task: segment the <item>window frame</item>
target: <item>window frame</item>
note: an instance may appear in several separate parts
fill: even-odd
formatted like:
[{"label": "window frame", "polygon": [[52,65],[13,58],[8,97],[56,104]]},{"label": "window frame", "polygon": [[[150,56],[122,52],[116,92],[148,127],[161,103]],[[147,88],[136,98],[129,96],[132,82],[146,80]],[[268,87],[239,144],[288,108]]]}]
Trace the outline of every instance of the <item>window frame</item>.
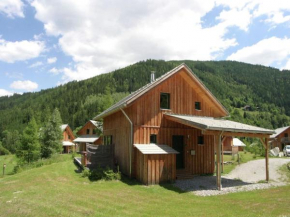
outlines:
[{"label": "window frame", "polygon": [[199,101],[195,101],[195,110],[200,111],[201,111],[201,102]]},{"label": "window frame", "polygon": [[[159,102],[160,106],[160,109],[165,110],[170,110],[171,109],[170,100],[170,93],[162,92],[160,92],[160,98]],[[162,96],[167,96],[168,97],[167,100],[168,101],[167,104],[166,108],[161,105],[162,101],[161,103]]]},{"label": "window frame", "polygon": [[[157,134],[150,134],[149,138],[150,144],[157,144]],[[152,140],[152,139],[155,140],[155,142],[153,141]],[[153,138],[154,138],[155,139],[153,139]]]}]

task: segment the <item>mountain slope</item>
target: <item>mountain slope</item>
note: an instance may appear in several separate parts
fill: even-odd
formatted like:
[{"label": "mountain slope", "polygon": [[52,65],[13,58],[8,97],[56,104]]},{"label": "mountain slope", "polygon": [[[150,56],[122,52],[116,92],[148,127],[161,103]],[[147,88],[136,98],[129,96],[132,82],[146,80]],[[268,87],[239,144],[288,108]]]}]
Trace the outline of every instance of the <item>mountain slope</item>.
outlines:
[{"label": "mountain slope", "polygon": [[[288,96],[288,88],[290,85],[290,71],[280,71],[274,68],[229,61],[176,61],[146,60],[115,71],[78,82],[74,81],[64,85],[34,93],[26,93],[22,95],[15,95],[11,97],[0,97],[0,133],[5,130],[17,130],[22,131],[33,115],[40,126],[47,120],[50,114],[55,107],[59,108],[64,123],[68,123],[73,129],[82,125],[87,121],[99,113],[131,92],[141,87],[149,82],[151,71],[156,71],[156,77],[160,76],[183,62],[185,62],[213,93],[225,106],[231,113],[231,119],[268,128],[274,128],[289,124],[290,106],[290,99]],[[240,108],[248,104],[251,111],[244,112]]]}]

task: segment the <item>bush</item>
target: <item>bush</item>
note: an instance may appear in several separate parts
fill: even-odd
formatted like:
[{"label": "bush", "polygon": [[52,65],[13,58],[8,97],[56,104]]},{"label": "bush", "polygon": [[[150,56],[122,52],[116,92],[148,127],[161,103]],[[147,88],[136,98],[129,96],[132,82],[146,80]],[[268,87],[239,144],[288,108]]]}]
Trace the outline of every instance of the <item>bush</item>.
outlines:
[{"label": "bush", "polygon": [[115,172],[111,169],[112,168],[107,167],[104,169],[100,167],[97,167],[97,168],[90,171],[88,169],[84,169],[82,173],[82,177],[88,177],[90,181],[107,180],[107,181],[114,180],[120,180],[121,178],[121,174],[119,171]]},{"label": "bush", "polygon": [[8,152],[10,151],[5,148],[0,144],[0,156],[3,155],[8,155],[12,153]]}]

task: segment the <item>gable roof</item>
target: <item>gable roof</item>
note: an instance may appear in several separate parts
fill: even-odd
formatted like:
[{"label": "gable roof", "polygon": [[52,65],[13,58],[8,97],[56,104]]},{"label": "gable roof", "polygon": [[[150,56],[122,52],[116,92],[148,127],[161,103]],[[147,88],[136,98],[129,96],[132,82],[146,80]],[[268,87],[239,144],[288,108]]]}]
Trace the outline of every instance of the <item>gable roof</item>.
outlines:
[{"label": "gable roof", "polygon": [[281,134],[282,133],[290,127],[290,126],[285,126],[287,127],[283,127],[275,129],[275,131],[276,133],[270,136],[270,138],[274,138]]},{"label": "gable roof", "polygon": [[99,137],[100,136],[94,135],[83,135],[73,140],[73,141],[77,143],[94,143]]},{"label": "gable roof", "polygon": [[233,138],[233,146],[236,147],[242,146],[246,146],[241,140],[237,138]]},{"label": "gable roof", "polygon": [[229,113],[226,109],[201,81],[184,62],[182,64],[176,67],[170,71],[166,73],[151,83],[149,83],[121,100],[92,119],[97,120],[98,120],[116,112],[121,109],[126,107],[131,103],[152,89],[161,83],[165,80],[181,70],[184,69],[200,86],[208,95],[213,101],[218,106],[223,110],[226,115],[229,115]]},{"label": "gable roof", "polygon": [[63,132],[66,128],[68,125],[69,124],[63,124],[65,125],[61,125],[60,127],[62,131]]},{"label": "gable roof", "polygon": [[192,116],[186,115],[169,114],[165,114],[165,118],[166,117],[170,120],[175,121],[182,124],[189,125],[196,128],[203,130],[211,130],[220,131],[231,132],[248,133],[267,134],[272,135],[270,134],[276,133],[272,130],[262,128],[241,123],[223,119],[219,119],[211,117]]}]

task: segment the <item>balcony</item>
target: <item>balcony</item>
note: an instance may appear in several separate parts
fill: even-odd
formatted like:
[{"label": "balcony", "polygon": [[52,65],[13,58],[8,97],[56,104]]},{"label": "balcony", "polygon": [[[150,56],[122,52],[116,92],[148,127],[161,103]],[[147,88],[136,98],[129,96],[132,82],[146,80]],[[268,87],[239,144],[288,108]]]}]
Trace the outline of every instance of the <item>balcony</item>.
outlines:
[{"label": "balcony", "polygon": [[282,137],[281,140],[282,143],[289,143],[290,145],[290,137]]}]

